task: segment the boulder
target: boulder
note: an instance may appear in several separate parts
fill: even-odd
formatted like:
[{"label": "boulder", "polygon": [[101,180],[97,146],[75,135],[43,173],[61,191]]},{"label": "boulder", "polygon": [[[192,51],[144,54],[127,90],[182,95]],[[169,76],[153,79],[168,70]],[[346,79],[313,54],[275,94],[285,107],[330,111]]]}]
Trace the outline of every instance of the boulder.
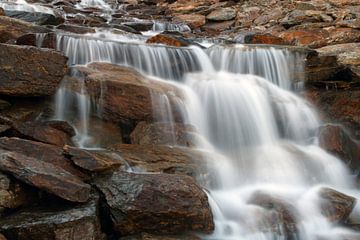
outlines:
[{"label": "boulder", "polygon": [[220,8],[213,11],[209,14],[206,17],[207,20],[214,21],[226,21],[234,19],[236,16],[236,10],[232,8]]},{"label": "boulder", "polygon": [[53,164],[41,161],[41,155],[36,158],[26,156],[19,153],[2,150],[0,156],[0,170],[9,173],[21,181],[69,201],[76,202],[86,202],[89,198],[90,190],[90,186],[81,181],[80,179],[61,168]]},{"label": "boulder", "polygon": [[81,26],[68,24],[62,24],[58,26],[57,25],[57,29],[60,29],[67,32],[70,32],[78,34],[95,33],[95,29],[93,28]]},{"label": "boulder", "polygon": [[176,35],[170,34],[158,34],[150,38],[146,41],[146,43],[151,44],[162,44],[170,46],[179,47],[185,47],[191,45],[191,42],[184,38]]},{"label": "boulder", "polygon": [[16,11],[12,11],[6,10],[8,11],[5,11],[6,16],[17,19],[32,23],[39,25],[58,25],[64,22],[64,20],[61,16],[42,12],[32,12]]},{"label": "boulder", "polygon": [[34,25],[30,23],[26,22],[16,19],[5,16],[1,16],[1,13],[0,16],[0,43],[5,43],[9,41],[14,41],[19,37],[25,34],[30,33],[45,33],[50,31],[50,30],[44,27]]},{"label": "boulder", "polygon": [[262,44],[281,45],[289,45],[289,43],[285,41],[285,40],[281,38],[270,34],[255,33],[251,33],[249,34],[245,34],[242,38],[245,44]]},{"label": "boulder", "polygon": [[104,240],[105,238],[100,228],[100,221],[98,217],[97,202],[93,200],[86,204],[75,206],[53,206],[45,207],[45,206],[29,209],[22,210],[0,220],[0,230],[8,239],[25,240],[33,239],[42,240],[58,239],[65,240]]},{"label": "boulder", "polygon": [[120,144],[116,144],[111,147],[111,150],[116,151],[129,166],[133,171],[140,172],[148,172],[159,173],[157,172],[172,174],[184,174],[196,178],[209,174],[208,167],[209,162],[205,161],[211,157],[210,153],[208,153],[198,150],[187,148],[153,145]]},{"label": "boulder", "polygon": [[354,172],[358,172],[360,168],[360,142],[353,139],[347,131],[340,125],[330,124],[326,124],[320,128],[319,133],[319,144],[322,148],[335,155],[346,162]]},{"label": "boulder", "polygon": [[210,208],[208,201],[207,196],[191,177],[180,175],[156,174],[138,174],[123,172],[116,172],[109,176],[104,177],[96,180],[96,185],[103,195],[108,205],[114,230],[123,235],[138,234],[136,233],[146,232],[158,234],[181,234],[188,231],[193,231],[209,233],[214,229],[214,225]]},{"label": "boulder", "polygon": [[195,29],[200,27],[204,25],[206,22],[206,17],[200,14],[179,14],[181,15],[176,15],[173,19],[174,22],[177,23],[184,23],[188,25],[191,29]]},{"label": "boulder", "polygon": [[338,223],[344,223],[349,217],[356,203],[356,199],[353,197],[344,194],[332,189],[328,188],[323,188],[319,190],[319,196],[321,201],[320,206],[322,214],[328,218],[331,222]]},{"label": "boulder", "polygon": [[305,23],[314,22],[320,22],[324,20],[324,15],[328,16],[322,11],[316,10],[295,10],[291,12],[281,21],[281,24],[285,26],[287,28],[289,28],[293,26]]},{"label": "boulder", "polygon": [[216,22],[209,22],[200,28],[209,34],[211,35],[212,34],[216,35],[220,32],[227,30],[234,26],[235,22],[234,20],[228,20],[230,21]]},{"label": "boulder", "polygon": [[[166,83],[146,78],[134,70],[129,68],[111,64],[103,63],[93,63],[85,67],[78,67],[79,72],[84,75],[88,94],[94,99],[101,99],[103,110],[101,116],[105,119],[114,122],[125,122],[151,120],[153,119],[153,108],[158,108],[152,104],[152,97],[159,97],[165,94],[168,96],[170,102],[175,104],[176,101],[183,98],[182,92],[173,85]],[[180,113],[174,111],[174,118],[179,121],[181,118]],[[106,90],[101,94],[101,84]]]},{"label": "boulder", "polygon": [[56,49],[56,35],[55,33],[51,33],[35,34],[29,33],[31,34],[27,34],[23,35],[16,40],[16,44],[19,45],[26,45],[39,47],[43,48],[47,48]]},{"label": "boulder", "polygon": [[312,48],[317,48],[325,46],[327,43],[326,39],[329,37],[329,32],[325,30],[321,29],[314,29],[294,30],[290,29],[279,34],[279,37],[285,40],[285,41],[298,46],[304,46]]},{"label": "boulder", "polygon": [[0,217],[4,211],[9,210],[14,210],[20,207],[25,206],[31,202],[31,200],[36,198],[34,191],[28,187],[24,185],[7,175],[0,172]]},{"label": "boulder", "polygon": [[10,96],[32,97],[45,96],[49,96],[55,94],[59,84],[67,71],[67,58],[58,52],[48,49],[40,49],[35,47],[0,44],[0,80],[0,94]]},{"label": "boulder", "polygon": [[124,165],[124,161],[121,155],[117,154],[116,152],[112,152],[107,150],[95,150],[87,149],[89,150],[69,146],[65,146],[64,149],[66,155],[69,155],[74,164],[86,170],[94,172],[99,172],[107,170],[113,170],[119,168],[119,166]]},{"label": "boulder", "polygon": [[2,150],[19,153],[28,157],[36,158],[40,159],[37,161],[45,162],[51,164],[68,172],[83,179],[87,179],[86,175],[73,166],[72,162],[63,155],[63,149],[60,147],[42,143],[23,139],[2,137],[0,140],[0,149]]}]

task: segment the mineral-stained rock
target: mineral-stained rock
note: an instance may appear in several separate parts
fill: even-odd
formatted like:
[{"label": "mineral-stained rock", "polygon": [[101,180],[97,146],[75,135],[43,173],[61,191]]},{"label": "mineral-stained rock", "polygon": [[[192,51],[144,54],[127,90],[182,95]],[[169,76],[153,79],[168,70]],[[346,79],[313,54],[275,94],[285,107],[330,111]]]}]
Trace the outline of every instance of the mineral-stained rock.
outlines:
[{"label": "mineral-stained rock", "polygon": [[255,192],[248,201],[248,203],[260,206],[270,211],[274,211],[276,213],[273,217],[269,219],[270,229],[268,230],[275,231],[280,231],[279,234],[284,235],[288,239],[297,239],[298,235],[297,222],[297,214],[296,209],[292,204],[285,200],[277,196],[273,196],[266,193],[259,192]]},{"label": "mineral-stained rock", "polygon": [[144,233],[137,235],[133,236],[129,236],[120,238],[119,240],[200,240],[200,238],[194,235],[177,235],[171,236],[173,235],[163,236],[150,234],[146,233]]},{"label": "mineral-stained rock", "polygon": [[31,202],[31,199],[35,199],[35,195],[28,187],[7,175],[0,172],[0,216],[3,211],[11,209],[13,210],[25,205]]},{"label": "mineral-stained rock", "polygon": [[25,34],[30,33],[45,33],[51,31],[47,29],[48,28],[38,26],[16,19],[11,18],[6,16],[1,16],[1,13],[0,16],[0,43],[4,43],[10,40],[15,40],[19,37]]},{"label": "mineral-stained rock", "polygon": [[282,45],[288,45],[290,44],[283,39],[279,37],[271,35],[272,34],[259,34],[253,33],[255,34],[248,34],[244,36],[244,43],[249,44],[263,44]]},{"label": "mineral-stained rock", "polygon": [[[182,92],[173,85],[146,78],[137,72],[129,68],[105,63],[93,63],[85,67],[78,67],[79,72],[85,75],[85,81],[88,94],[94,99],[101,99],[102,105],[102,118],[115,122],[143,121],[145,120],[153,120],[153,108],[158,108],[159,106],[153,106],[152,101],[152,97],[159,97],[165,94],[168,96],[171,103],[178,101],[183,97]],[[175,120],[180,118],[180,113],[175,112],[174,115]]]},{"label": "mineral-stained rock", "polygon": [[64,149],[67,155],[69,155],[74,164],[80,167],[89,171],[93,171],[98,172],[108,170],[115,169],[124,164],[124,160],[123,162],[121,155],[117,154],[117,153],[105,150],[88,150],[67,146],[65,146]]},{"label": "mineral-stained rock", "polygon": [[197,177],[207,173],[206,159],[210,159],[207,153],[201,151],[188,148],[174,147],[155,145],[118,144],[115,144],[110,148],[118,153],[129,165],[134,171],[147,172],[160,172],[172,174],[185,174],[193,177]]},{"label": "mineral-stained rock", "polygon": [[63,169],[68,172],[72,174],[81,178],[87,178],[85,174],[80,171],[73,166],[71,160],[67,159],[63,154],[63,149],[60,147],[48,144],[17,138],[12,138],[2,137],[0,140],[0,149],[4,150],[18,153],[24,155],[28,157],[36,158],[40,161],[55,165],[56,166]]},{"label": "mineral-stained rock", "polygon": [[182,47],[189,46],[191,43],[187,40],[186,39],[176,35],[164,34],[159,34],[150,38],[145,42],[152,44],[150,43],[164,44],[169,46]]},{"label": "mineral-stained rock", "polygon": [[213,11],[209,14],[206,17],[206,19],[213,21],[226,21],[234,19],[236,16],[236,10],[232,8],[220,8]]},{"label": "mineral-stained rock", "polygon": [[[90,192],[90,186],[81,181],[80,179],[61,168],[50,163],[44,162],[32,157],[28,157],[19,153],[6,151],[2,150],[0,156],[0,170],[9,173],[21,181],[62,198],[74,202],[84,202],[88,200]],[[37,157],[41,159],[41,156]]]},{"label": "mineral-stained rock", "polygon": [[206,19],[205,16],[198,14],[183,14],[179,15],[176,15],[173,19],[174,22],[182,23],[186,23],[191,29],[195,29],[200,27],[202,26],[206,23]]},{"label": "mineral-stained rock", "polygon": [[183,124],[179,123],[173,123],[159,122],[153,123],[139,122],[130,136],[132,144],[151,145],[169,145],[192,146],[196,146],[198,138],[195,129],[190,125]]},{"label": "mineral-stained rock", "polygon": [[353,139],[345,129],[340,125],[330,124],[326,124],[320,128],[319,133],[319,145],[326,150],[335,155],[346,162],[350,166],[351,170],[357,172],[360,168],[360,142]]},{"label": "mineral-stained rock", "polygon": [[53,95],[56,91],[60,82],[66,73],[67,69],[66,63],[67,58],[58,52],[47,49],[39,49],[34,47],[0,44],[0,80],[0,94],[10,96],[48,96]]},{"label": "mineral-stained rock", "polygon": [[327,217],[331,221],[337,223],[343,223],[347,220],[353,209],[356,203],[356,199],[353,197],[344,194],[332,189],[328,188],[323,188],[319,190],[319,194],[321,201],[321,210],[323,215]]},{"label": "mineral-stained rock", "polygon": [[42,207],[22,210],[6,217],[7,218],[0,219],[0,230],[8,239],[25,240],[34,239],[41,240],[52,240],[56,239],[67,240],[101,240],[105,238],[101,232],[97,209],[97,205],[95,200],[93,200],[85,205],[81,205],[69,207]]},{"label": "mineral-stained rock", "polygon": [[305,46],[313,48],[323,47],[327,44],[326,40],[329,36],[329,34],[327,31],[320,29],[295,30],[294,30],[290,30],[283,32],[278,36],[282,38],[285,40],[285,41],[298,46]]},{"label": "mineral-stained rock", "polygon": [[96,181],[96,185],[104,196],[110,211],[114,229],[122,235],[127,235],[145,232],[160,234],[180,234],[187,231],[196,231],[209,233],[213,230],[214,226],[211,212],[206,195],[193,179],[187,176],[162,174],[138,174],[122,172],[117,172],[110,176],[101,178]]}]

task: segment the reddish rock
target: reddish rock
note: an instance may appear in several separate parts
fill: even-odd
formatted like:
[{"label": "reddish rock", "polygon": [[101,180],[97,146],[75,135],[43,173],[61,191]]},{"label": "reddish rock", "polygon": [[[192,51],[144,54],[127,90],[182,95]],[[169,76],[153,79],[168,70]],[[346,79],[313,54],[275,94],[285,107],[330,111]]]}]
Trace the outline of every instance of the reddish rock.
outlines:
[{"label": "reddish rock", "polygon": [[321,127],[319,131],[319,145],[324,149],[333,154],[337,156],[348,164],[352,170],[357,171],[360,167],[360,142],[353,139],[345,130],[341,125],[328,124]]},{"label": "reddish rock", "polygon": [[162,44],[170,46],[179,47],[185,47],[190,45],[190,42],[187,40],[181,37],[175,35],[165,34],[158,34],[150,38],[146,41],[146,43],[151,44]]},{"label": "reddish rock", "polygon": [[352,211],[356,203],[356,199],[353,197],[344,194],[332,189],[328,188],[323,188],[319,190],[319,194],[321,201],[321,208],[322,214],[328,218],[331,222],[338,223],[342,223],[346,222]]},{"label": "reddish rock", "polygon": [[288,45],[290,44],[283,39],[279,37],[271,35],[272,34],[265,34],[255,33],[253,34],[248,34],[244,36],[244,43],[249,44],[262,44],[281,45]]},{"label": "reddish rock", "polygon": [[35,48],[35,47],[0,44],[0,80],[0,94],[10,96],[34,97],[37,96],[49,96],[55,94],[59,84],[67,71],[67,58],[58,52],[52,50]]},{"label": "reddish rock", "polygon": [[195,29],[205,25],[206,21],[206,20],[205,16],[198,14],[183,14],[179,15],[176,15],[173,19],[174,22],[177,23],[184,23],[188,25],[191,29]]},{"label": "reddish rock", "polygon": [[212,23],[208,23],[203,26],[202,27],[203,30],[211,34],[213,33],[213,34],[221,32],[225,30],[227,30],[234,26],[235,22],[236,21],[231,20],[230,21],[226,21],[217,23],[218,22]]},{"label": "reddish rock", "polygon": [[124,161],[121,155],[117,154],[117,153],[106,150],[90,150],[92,149],[87,150],[68,146],[65,146],[64,149],[66,155],[69,155],[74,164],[86,170],[95,172],[99,172],[107,170],[113,170],[118,168],[119,166],[124,165]]},{"label": "reddish rock", "polygon": [[329,33],[329,39],[327,40],[327,44],[329,45],[346,43],[359,42],[360,40],[360,30],[349,28],[333,28],[328,31]]},{"label": "reddish rock", "polygon": [[[153,107],[157,108],[158,106],[152,104],[152,96],[157,97],[161,96],[165,93],[169,98],[170,102],[174,102],[183,96],[181,90],[170,84],[146,78],[134,70],[129,68],[111,64],[103,63],[93,63],[85,67],[78,67],[79,71],[84,74],[88,94],[94,99],[100,99],[102,96],[102,118],[106,119],[113,122],[122,122],[152,120],[153,118]],[[175,120],[180,120],[180,114],[175,112],[174,114]],[[107,89],[101,95],[101,85]]]},{"label": "reddish rock", "polygon": [[176,145],[192,147],[196,146],[197,142],[197,134],[195,130],[191,125],[187,125],[179,123],[153,123],[139,122],[130,136],[132,144],[151,145]]},{"label": "reddish rock", "polygon": [[280,37],[285,40],[285,41],[298,46],[305,46],[313,48],[316,48],[321,47],[326,45],[327,43],[326,39],[329,37],[329,33],[327,31],[319,29],[311,29],[309,30],[288,30],[280,34],[279,37]]},{"label": "reddish rock", "polygon": [[101,178],[96,181],[96,185],[104,196],[110,211],[114,230],[123,235],[138,234],[136,233],[146,232],[158,234],[180,234],[189,231],[193,231],[209,233],[214,229],[214,225],[210,208],[208,201],[207,196],[191,177],[180,175],[156,174],[138,174],[122,172],[117,172],[110,176]]},{"label": "reddish rock", "polygon": [[90,186],[81,181],[80,179],[59,167],[47,162],[40,161],[37,159],[41,159],[41,155],[36,158],[28,157],[24,155],[14,152],[2,151],[0,155],[0,170],[8,173],[19,179],[19,180],[55,195],[66,200],[74,202],[86,202],[89,198],[90,190]]},{"label": "reddish rock", "polygon": [[70,207],[62,206],[51,206],[47,207],[43,206],[22,211],[16,212],[0,220],[0,231],[4,233],[9,239],[26,240],[32,239],[41,240],[59,239],[64,240],[104,240],[106,239],[104,235],[101,231],[100,222],[98,215],[97,204],[95,200],[92,201],[84,205],[79,205]]},{"label": "reddish rock", "polygon": [[28,33],[45,33],[50,31],[47,28],[34,25],[23,21],[8,17],[0,15],[0,43],[5,43],[9,41],[14,41],[21,36]]}]

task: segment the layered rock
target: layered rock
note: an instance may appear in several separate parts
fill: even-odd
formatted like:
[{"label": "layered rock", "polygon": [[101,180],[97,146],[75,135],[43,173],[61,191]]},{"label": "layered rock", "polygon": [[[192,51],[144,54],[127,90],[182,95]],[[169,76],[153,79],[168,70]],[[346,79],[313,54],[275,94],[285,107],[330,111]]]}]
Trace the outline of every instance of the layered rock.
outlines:
[{"label": "layered rock", "polygon": [[32,47],[18,46],[4,44],[0,44],[0,55],[2,56],[0,59],[0,77],[2,80],[0,83],[0,94],[10,96],[32,96],[48,96],[53,95],[56,91],[60,82],[66,73],[67,69],[66,64],[67,58],[61,54],[52,50],[46,49],[40,49]]},{"label": "layered rock", "polygon": [[177,175],[157,174],[138,174],[122,172],[116,172],[110,177],[101,178],[96,181],[96,185],[100,190],[104,196],[111,212],[111,219],[115,230],[123,235],[134,234],[144,232],[166,234],[177,234],[189,231],[198,231],[208,233],[212,231],[214,227],[212,216],[206,194],[196,184],[190,177]]}]

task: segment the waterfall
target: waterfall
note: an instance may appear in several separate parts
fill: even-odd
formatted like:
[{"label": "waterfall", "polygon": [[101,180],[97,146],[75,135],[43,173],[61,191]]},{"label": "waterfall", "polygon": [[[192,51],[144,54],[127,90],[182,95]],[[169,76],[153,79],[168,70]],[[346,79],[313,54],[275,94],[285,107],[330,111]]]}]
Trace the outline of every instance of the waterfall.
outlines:
[{"label": "waterfall", "polygon": [[[147,75],[170,81],[183,90],[187,100],[173,103],[166,94],[154,97],[152,101],[162,108],[154,110],[155,119],[159,122],[174,122],[172,114],[174,108],[182,108],[184,122],[193,125],[206,143],[197,146],[215,154],[217,161],[209,161],[209,172],[215,172],[206,186],[215,221],[215,233],[200,237],[211,240],[274,240],[297,239],[301,240],[338,239],[340,235],[350,231],[345,228],[332,223],[321,214],[318,191],[325,185],[346,193],[351,191],[353,184],[352,179],[346,167],[340,160],[321,149],[316,143],[316,131],[321,124],[314,109],[308,103],[291,91],[293,83],[291,73],[293,69],[301,67],[302,56],[282,48],[235,45],[215,45],[206,50],[195,47],[177,48],[158,45],[145,45],[142,39],[126,43],[122,40],[108,39],[93,36],[59,35],[57,37],[57,48],[68,56],[70,65],[85,64],[94,61],[108,62],[132,67]],[[284,222],[283,216],[272,209],[263,208],[255,203],[263,196],[277,199],[288,216],[288,223]],[[60,87],[58,94],[59,109],[64,108],[65,98]],[[80,119],[86,119],[87,113],[82,112]],[[82,109],[88,109],[82,98]],[[81,90],[80,94],[87,95]]]}]

